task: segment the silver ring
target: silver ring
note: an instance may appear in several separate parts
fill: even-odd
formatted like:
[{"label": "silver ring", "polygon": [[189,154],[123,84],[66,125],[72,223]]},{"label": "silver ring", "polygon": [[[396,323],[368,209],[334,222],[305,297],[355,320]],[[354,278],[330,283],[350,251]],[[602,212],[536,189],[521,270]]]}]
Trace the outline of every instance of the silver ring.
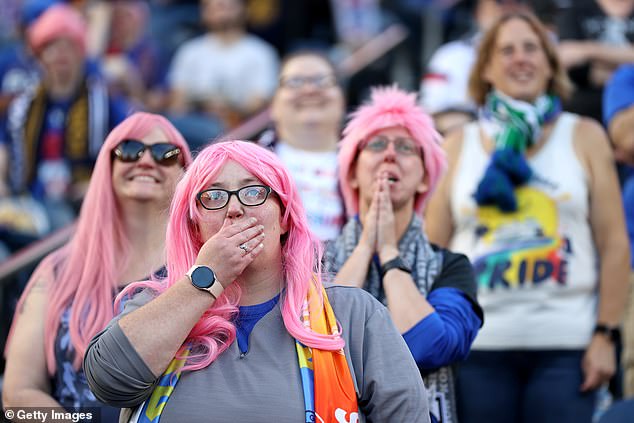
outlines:
[{"label": "silver ring", "polygon": [[247,246],[245,245],[247,244],[242,244],[238,246],[240,247],[239,248],[245,252],[245,254],[248,250]]}]

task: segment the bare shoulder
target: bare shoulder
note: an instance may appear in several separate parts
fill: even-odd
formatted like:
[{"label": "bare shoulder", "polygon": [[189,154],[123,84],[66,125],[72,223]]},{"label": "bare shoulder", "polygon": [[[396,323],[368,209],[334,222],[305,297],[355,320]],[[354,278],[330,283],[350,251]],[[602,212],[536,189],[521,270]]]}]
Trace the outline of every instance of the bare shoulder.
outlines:
[{"label": "bare shoulder", "polygon": [[47,256],[38,264],[31,277],[33,280],[34,284],[33,288],[46,289],[52,284],[54,284],[56,276],[56,264],[64,260],[64,254],[59,250],[57,250]]},{"label": "bare shoulder", "polygon": [[574,137],[575,148],[584,155],[607,154],[611,155],[611,149],[607,135],[604,129],[596,120],[585,117],[579,117],[575,128]]},{"label": "bare shoulder", "polygon": [[606,133],[602,126],[596,120],[585,117],[579,117],[575,126],[573,146],[576,154],[585,169],[592,177],[596,174],[597,168],[607,165],[612,164],[614,160],[611,147]]},{"label": "bare shoulder", "polygon": [[584,168],[588,172],[591,181],[596,181],[604,177],[607,169],[613,169],[614,165],[614,161],[613,152],[606,133],[602,126],[594,119],[584,117],[580,117],[576,125],[574,132],[574,150]]},{"label": "bare shoulder", "polygon": [[21,314],[27,310],[38,310],[47,301],[49,288],[54,282],[55,274],[50,262],[47,257],[39,264],[33,273],[20,299],[18,311]]}]

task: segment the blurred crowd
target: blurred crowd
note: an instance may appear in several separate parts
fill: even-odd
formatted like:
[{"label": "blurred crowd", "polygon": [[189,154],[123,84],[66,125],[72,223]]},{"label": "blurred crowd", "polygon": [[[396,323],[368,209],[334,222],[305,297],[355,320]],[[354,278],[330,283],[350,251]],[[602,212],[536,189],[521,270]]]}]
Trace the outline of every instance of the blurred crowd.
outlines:
[{"label": "blurred crowd", "polygon": [[[271,118],[267,128],[250,140],[274,152],[291,174],[301,197],[312,232],[325,243],[333,263],[324,263],[340,283],[363,287],[387,304],[400,332],[411,336],[412,325],[401,327],[386,292],[367,288],[384,276],[379,264],[395,260],[375,246],[364,255],[357,249],[367,241],[367,219],[380,195],[349,174],[364,168],[360,153],[370,149],[402,159],[412,147],[399,141],[417,138],[420,127],[399,121],[359,135],[350,157],[342,152],[359,129],[354,126],[366,101],[399,103],[372,92],[373,87],[391,85],[416,95],[415,102],[430,118],[429,136],[445,150],[447,168],[429,200],[420,193],[434,190],[428,165],[436,153],[422,149],[424,167],[407,212],[390,211],[399,240],[410,232],[409,221],[427,235],[393,247],[414,251],[405,262],[432,261],[460,293],[422,303],[439,310],[463,300],[460,312],[470,314],[463,346],[449,361],[428,368],[451,369],[471,353],[455,386],[446,392],[448,415],[436,410],[437,421],[486,421],[496,413],[507,413],[516,421],[542,420],[529,406],[547,396],[580,411],[570,421],[586,421],[582,410],[609,423],[608,404],[634,395],[634,260],[630,255],[634,229],[634,0],[97,0],[3,0],[0,9],[0,262],[36,241],[86,216],[85,207],[96,213],[92,225],[102,225],[96,202],[81,206],[94,188],[91,176],[99,159],[141,164],[149,150],[157,168],[173,165],[168,156],[176,150],[183,168],[206,146],[265,110]],[[407,28],[406,40],[353,75],[342,74],[339,64],[395,23]],[[2,347],[15,309],[33,269],[25,269],[10,280],[0,281]],[[163,150],[148,146],[165,140],[134,129],[110,140],[114,129],[139,112],[163,116],[154,123],[169,138]],[[126,271],[126,283],[160,271],[164,240],[152,237],[134,248],[153,247],[152,262]],[[442,272],[470,272],[463,267],[444,269],[456,259],[449,250],[467,255],[474,268],[474,289]],[[435,298],[432,276],[413,280],[425,298]],[[594,396],[590,399],[551,395],[573,385]],[[54,332],[59,319],[70,319],[60,305],[76,294],[56,299],[55,322],[45,327]],[[508,404],[483,409],[478,389]],[[385,187],[405,180],[405,175],[385,174]],[[124,260],[110,249],[100,266]],[[81,261],[79,250],[53,259]],[[82,356],[95,331],[81,336]],[[46,357],[48,373],[54,372],[57,355]],[[165,235],[166,217],[152,217]],[[362,123],[368,129],[385,117],[377,116]],[[149,203],[166,210],[168,202],[162,198]],[[106,219],[103,227],[116,232],[122,229]],[[80,226],[81,241],[93,235]],[[634,411],[614,411],[615,420]],[[504,379],[516,373],[521,385]],[[114,316],[100,313],[100,325]],[[349,195],[358,203],[351,213]],[[426,384],[437,384],[424,371]],[[356,277],[351,268],[367,269]],[[383,131],[397,126],[405,133]],[[46,338],[46,349],[58,340]],[[544,376],[552,368],[563,372]],[[507,18],[517,13],[530,18]],[[63,406],[80,407],[71,401]]]}]

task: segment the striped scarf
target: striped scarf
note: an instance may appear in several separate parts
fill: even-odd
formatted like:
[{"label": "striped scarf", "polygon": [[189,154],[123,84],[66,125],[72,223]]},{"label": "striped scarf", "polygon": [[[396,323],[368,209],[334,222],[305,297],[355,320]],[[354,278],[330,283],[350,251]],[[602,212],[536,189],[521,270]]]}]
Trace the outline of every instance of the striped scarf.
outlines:
[{"label": "striped scarf", "polygon": [[[307,347],[296,340],[296,346],[303,389],[305,408],[305,423],[324,422],[353,421],[358,420],[358,409],[355,388],[345,355],[343,350],[335,351],[326,351]],[[310,290],[302,309],[302,319],[304,326],[320,334],[338,334],[338,326],[335,317],[324,288],[321,292],[323,300],[323,305],[314,286],[310,283]]]},{"label": "striped scarf", "polygon": [[542,95],[533,103],[516,100],[494,90],[487,97],[481,118],[485,123],[486,131],[495,139],[495,149],[484,175],[478,186],[474,196],[479,206],[494,205],[506,212],[512,212],[517,210],[517,202],[514,192],[515,187],[525,184],[534,175],[524,155],[527,149],[534,145],[540,138],[543,125],[554,120],[561,111],[561,103],[557,97],[550,95]]},{"label": "striped scarf", "polygon": [[[96,157],[109,129],[109,111],[107,91],[104,83],[98,77],[87,77],[78,94],[71,105],[66,121],[64,135],[64,156],[72,164],[72,182],[88,180]],[[12,190],[17,193],[24,192],[34,180],[37,168],[37,155],[48,102],[47,94],[44,86],[40,84],[36,89],[23,93],[12,103],[7,116],[7,128],[11,143],[10,181]]]}]

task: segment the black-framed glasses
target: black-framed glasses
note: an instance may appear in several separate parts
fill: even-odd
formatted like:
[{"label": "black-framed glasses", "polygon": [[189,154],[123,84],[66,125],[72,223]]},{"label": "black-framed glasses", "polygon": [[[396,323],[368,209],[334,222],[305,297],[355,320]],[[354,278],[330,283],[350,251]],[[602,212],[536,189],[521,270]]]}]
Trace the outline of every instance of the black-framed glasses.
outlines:
[{"label": "black-framed glasses", "polygon": [[362,146],[362,150],[374,152],[381,152],[385,151],[390,143],[393,143],[396,153],[402,155],[414,155],[419,154],[420,150],[419,146],[417,145],[415,141],[409,138],[399,137],[392,139],[382,135],[378,135],[371,138]]},{"label": "black-framed glasses", "polygon": [[319,89],[326,89],[335,86],[337,82],[335,75],[331,74],[319,74],[321,75],[301,76],[300,75],[294,76],[282,76],[279,82],[280,86],[291,89],[299,89],[309,84],[310,84]]},{"label": "black-framed glasses", "polygon": [[170,166],[177,163],[181,150],[177,145],[166,142],[156,143],[151,145],[147,145],[138,140],[131,139],[127,139],[120,142],[113,151],[113,156],[123,162],[129,163],[138,161],[142,156],[145,150],[149,148],[153,160],[158,164],[164,166]]},{"label": "black-framed glasses", "polygon": [[197,199],[204,208],[208,210],[216,210],[224,208],[229,202],[232,195],[236,195],[240,203],[246,206],[258,206],[264,203],[272,191],[272,187],[261,185],[249,185],[233,191],[217,188],[207,189],[197,194]]}]

